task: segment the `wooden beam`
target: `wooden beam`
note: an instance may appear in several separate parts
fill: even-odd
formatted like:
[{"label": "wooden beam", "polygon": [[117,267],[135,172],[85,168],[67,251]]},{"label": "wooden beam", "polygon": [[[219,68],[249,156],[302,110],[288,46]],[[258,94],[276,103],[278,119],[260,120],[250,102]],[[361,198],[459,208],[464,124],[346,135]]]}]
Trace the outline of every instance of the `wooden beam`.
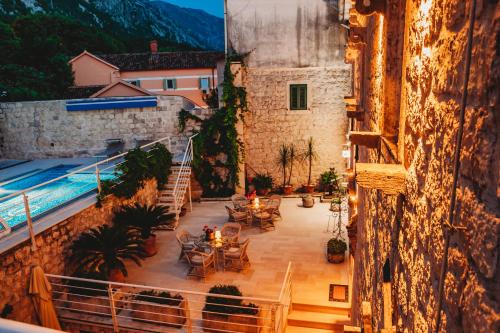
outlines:
[{"label": "wooden beam", "polygon": [[358,185],[364,188],[380,190],[387,194],[396,195],[405,192],[405,181],[407,172],[403,165],[399,164],[388,164],[366,163],[356,163],[356,181]]},{"label": "wooden beam", "polygon": [[368,148],[379,148],[380,144],[380,133],[376,132],[367,132],[355,131],[351,131],[349,134],[349,138],[352,144],[358,145],[360,146],[364,146]]}]

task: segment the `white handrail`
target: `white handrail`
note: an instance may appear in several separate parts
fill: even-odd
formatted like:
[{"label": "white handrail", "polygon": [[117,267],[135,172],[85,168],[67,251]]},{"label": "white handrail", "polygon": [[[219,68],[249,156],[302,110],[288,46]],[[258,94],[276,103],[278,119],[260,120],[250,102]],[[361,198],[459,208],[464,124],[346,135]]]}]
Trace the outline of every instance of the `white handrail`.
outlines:
[{"label": "white handrail", "polygon": [[[22,193],[31,191],[35,189],[71,176],[96,167],[102,164],[105,164],[109,162],[120,158],[127,155],[128,151],[96,163],[87,166],[71,172],[56,178],[50,180],[43,183],[38,184],[29,188],[18,191],[8,195],[1,198],[0,201],[5,201],[5,200],[22,194]],[[163,141],[168,141],[170,146],[170,137],[165,137],[150,143],[144,145],[138,148],[142,149]]]},{"label": "white handrail", "polygon": [[190,137],[184,153],[183,158],[176,181],[174,188],[172,192],[174,203],[174,208],[177,218],[178,216],[178,205],[182,205],[182,202],[178,202],[183,199],[178,197],[179,187],[179,183],[185,169],[189,168],[191,164],[193,157],[193,138],[197,136],[198,132]]}]

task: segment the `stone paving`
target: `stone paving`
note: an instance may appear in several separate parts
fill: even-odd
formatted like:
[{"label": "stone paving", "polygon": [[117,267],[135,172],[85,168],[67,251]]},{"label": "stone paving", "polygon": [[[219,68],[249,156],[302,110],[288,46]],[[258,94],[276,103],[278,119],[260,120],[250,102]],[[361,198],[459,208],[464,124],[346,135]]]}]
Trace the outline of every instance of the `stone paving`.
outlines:
[{"label": "stone paving", "polygon": [[[325,203],[318,203],[311,209],[299,207],[301,198],[283,199],[281,209],[283,220],[277,222],[276,231],[262,231],[256,227],[243,228],[240,240],[250,238],[251,242],[248,249],[251,267],[241,272],[229,272],[219,271],[208,276],[205,281],[185,277],[189,266],[183,261],[178,261],[180,249],[175,237],[176,232],[162,231],[157,233],[158,254],[145,260],[141,268],[131,263],[128,265],[129,275],[126,282],[167,288],[205,292],[212,286],[220,283],[237,285],[245,296],[262,297],[277,299],[280,292],[289,261],[293,263],[293,302],[327,305],[336,305],[328,301],[329,283],[349,284],[349,266],[347,258],[343,264],[329,264],[326,259],[325,252],[326,243],[331,236],[326,230],[329,213],[329,205]],[[228,220],[224,206],[231,202],[224,202],[211,202],[193,203],[193,211],[181,218],[178,230],[183,228],[194,234],[201,234],[204,225],[221,227]],[[343,224],[345,225],[347,214],[343,214]]]}]

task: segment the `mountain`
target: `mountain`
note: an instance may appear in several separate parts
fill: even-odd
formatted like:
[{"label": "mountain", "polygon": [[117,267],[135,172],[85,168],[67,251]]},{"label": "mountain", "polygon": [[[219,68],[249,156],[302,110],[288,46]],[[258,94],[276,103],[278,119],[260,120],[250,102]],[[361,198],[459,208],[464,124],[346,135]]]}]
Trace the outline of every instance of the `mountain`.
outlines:
[{"label": "mountain", "polygon": [[25,14],[36,13],[56,13],[65,15],[116,36],[127,36],[133,47],[128,51],[140,51],[134,48],[145,47],[145,39],[158,39],[160,43],[160,49],[170,47],[175,49],[177,45],[186,45],[192,48],[212,50],[222,50],[224,46],[224,20],[200,10],[184,8],[162,1],[134,0],[0,0],[0,16],[10,18]]}]

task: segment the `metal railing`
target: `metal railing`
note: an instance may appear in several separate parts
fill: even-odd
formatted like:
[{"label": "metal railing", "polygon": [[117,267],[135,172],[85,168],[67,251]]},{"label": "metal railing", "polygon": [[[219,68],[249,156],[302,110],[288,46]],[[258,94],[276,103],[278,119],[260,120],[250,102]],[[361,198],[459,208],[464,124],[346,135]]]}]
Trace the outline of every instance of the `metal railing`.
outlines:
[{"label": "metal railing", "polygon": [[[190,179],[191,171],[191,167],[194,156],[193,145],[193,138],[199,134],[195,134],[189,138],[184,154],[182,162],[178,170],[178,173],[172,194],[174,202],[174,210],[178,219],[184,200],[186,189],[189,191],[189,203],[192,211],[191,192],[191,183]],[[189,178],[184,176],[189,175]]]},{"label": "metal railing", "polygon": [[[32,241],[32,247],[37,248],[34,239],[33,222],[34,218],[41,216],[60,208],[70,202],[96,190],[101,191],[101,181],[114,178],[113,172],[117,166],[124,163],[123,158],[128,152],[125,152],[67,173],[57,177],[28,188],[12,193],[0,198],[0,238],[10,233],[14,230],[28,228],[29,234]],[[165,137],[139,147],[141,149],[146,149],[158,143],[166,143],[167,147],[171,150],[171,141],[170,137]],[[95,176],[89,178],[92,174]]]},{"label": "metal railing", "polygon": [[291,306],[291,289],[292,267],[290,262],[284,279],[280,295],[277,299],[252,297],[241,297],[134,284],[120,283],[46,274],[52,285],[52,297],[60,322],[113,328],[114,332],[129,330],[143,332],[164,332],[167,327],[171,327],[170,331],[189,332],[189,333],[206,331],[234,333],[242,332],[285,333],[287,317]]}]

